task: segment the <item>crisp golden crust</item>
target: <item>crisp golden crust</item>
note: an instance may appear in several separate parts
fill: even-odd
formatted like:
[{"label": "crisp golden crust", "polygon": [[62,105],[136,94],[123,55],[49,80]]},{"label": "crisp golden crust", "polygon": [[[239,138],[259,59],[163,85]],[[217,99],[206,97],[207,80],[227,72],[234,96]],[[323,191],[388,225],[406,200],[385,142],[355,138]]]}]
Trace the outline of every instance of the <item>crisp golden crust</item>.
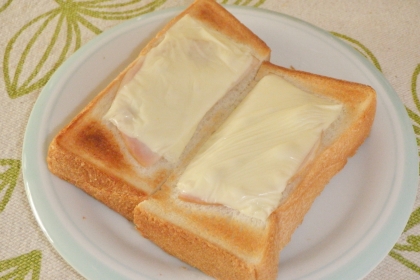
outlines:
[{"label": "crisp golden crust", "polygon": [[[148,185],[155,185],[167,177],[169,171],[161,170],[155,174],[153,178],[137,176],[132,166],[125,160],[125,156],[121,151],[118,144],[110,133],[100,125],[94,122],[81,125],[79,129],[72,130],[70,126],[71,132],[66,133],[67,129],[57,136],[49,146],[47,161],[50,171],[62,179],[68,181],[122,215],[129,220],[133,220],[133,210],[136,205],[150,193],[138,188],[141,182]],[[133,184],[127,180],[127,176],[131,176],[138,180],[138,184]],[[119,173],[125,176],[118,176]]]},{"label": "crisp golden crust", "polygon": [[334,99],[345,103],[347,107],[354,106],[352,109],[356,111],[361,110],[365,110],[364,106],[360,103],[373,104],[376,108],[376,96],[373,89],[368,86],[352,82],[329,78],[324,76],[286,68],[267,62],[263,62],[264,65],[259,72],[256,80],[258,81],[264,76],[270,73],[273,73],[282,77],[290,82],[306,91]]},{"label": "crisp golden crust", "polygon": [[95,159],[103,163],[111,168],[130,173],[134,172],[126,160],[120,149],[118,144],[113,139],[113,135],[100,122],[93,120],[83,124],[82,123],[80,129],[76,130],[76,134],[73,139],[75,147],[80,147],[87,153],[95,157]]},{"label": "crisp golden crust", "polygon": [[[374,119],[376,108],[376,95],[373,89],[367,86],[338,80],[299,71],[291,70],[264,62],[256,78],[255,83],[264,76],[271,73],[281,76],[296,85],[310,92],[340,101],[344,104],[343,118],[338,126],[334,127],[334,131],[328,142],[320,147],[313,161],[304,167],[295,177],[295,182],[288,191],[278,208],[270,216],[265,224],[222,206],[212,205],[204,206],[179,199],[173,187],[176,183],[176,177],[166,182],[162,189],[137,206],[134,213],[134,221],[139,232],[172,254],[210,275],[219,279],[276,279],[279,252],[289,242],[294,231],[302,222],[313,202],[333,176],[345,166],[347,159],[353,155],[369,134]],[[177,246],[181,239],[186,239],[184,246]],[[219,259],[223,260],[223,264],[218,263]],[[166,229],[159,232],[159,227]]]},{"label": "crisp golden crust", "polygon": [[222,7],[213,0],[207,0],[203,1],[196,1],[191,7],[190,15],[208,24],[213,28],[226,35],[238,42],[248,46],[257,51],[258,59],[264,59],[270,55],[270,50],[266,43],[259,38],[252,31],[243,28],[243,24],[236,18],[231,16],[229,12]]},{"label": "crisp golden crust", "polygon": [[[272,279],[277,274],[278,252],[274,247],[265,247],[267,258],[262,261],[263,269],[259,268],[259,264],[248,263],[234,254],[226,250],[191,231],[187,230],[153,214],[139,208],[135,208],[136,226],[139,228],[147,228],[147,231],[141,231],[145,237],[151,240],[161,247],[162,249],[195,267],[199,268],[205,273],[218,279]],[[243,243],[242,247],[246,245],[250,243]],[[269,231],[271,233],[276,231]],[[274,240],[276,238],[270,237]]]},{"label": "crisp golden crust", "polygon": [[[210,110],[211,114],[205,117],[206,121],[201,130],[196,133],[193,143],[188,145],[179,163],[170,163],[163,159],[150,167],[143,167],[133,156],[116,128],[102,119],[103,115],[107,112],[126,74],[131,75],[130,70],[137,68],[150,49],[157,45],[170,27],[185,14],[190,14],[199,20],[206,22],[209,26],[217,29],[238,42],[249,46],[250,50],[259,60],[258,68],[261,61],[269,58],[270,50],[268,46],[238,21],[221,6],[212,0],[198,0],[172,20],[143,48],[138,57],[83,109],[70,123],[59,132],[50,145],[47,157],[48,165],[51,172],[75,185],[130,220],[133,218],[133,209],[138,203],[156,190],[167,178],[177,164],[185,164],[190,160],[192,155],[205,140],[229,112],[223,107]],[[235,32],[243,35],[232,36]],[[241,94],[233,98],[239,100]],[[229,91],[228,97],[234,96]],[[243,91],[238,86],[237,91]],[[250,73],[249,80],[253,78]]]},{"label": "crisp golden crust", "polygon": [[89,162],[81,158],[74,155],[63,149],[54,141],[49,147],[48,165],[51,171],[60,178],[69,182],[77,186],[93,197],[101,201],[112,209],[118,212],[129,220],[133,220],[132,208],[141,201],[141,197],[145,196],[145,193],[132,186],[127,184],[105,172],[101,171]]}]

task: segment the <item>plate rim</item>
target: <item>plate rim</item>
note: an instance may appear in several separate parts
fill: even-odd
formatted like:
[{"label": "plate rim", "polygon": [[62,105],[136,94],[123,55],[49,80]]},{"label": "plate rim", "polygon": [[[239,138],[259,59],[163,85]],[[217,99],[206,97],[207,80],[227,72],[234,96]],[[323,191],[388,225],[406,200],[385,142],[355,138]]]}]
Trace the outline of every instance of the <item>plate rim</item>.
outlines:
[{"label": "plate rim", "polygon": [[[78,57],[110,36],[117,33],[127,27],[129,27],[138,21],[142,21],[167,14],[171,14],[175,15],[186,8],[183,6],[178,6],[149,13],[123,22],[103,32],[86,43],[68,58],[53,75],[43,89],[40,94],[32,109],[25,132],[23,143],[22,156],[22,171],[26,194],[33,213],[38,223],[48,240],[62,257],[79,273],[85,277],[92,278],[103,277],[104,271],[92,273],[86,265],[82,265],[70,257],[68,249],[62,248],[51,235],[51,230],[46,228],[35,202],[36,196],[28,180],[32,176],[34,176],[34,170],[30,168],[30,160],[28,157],[31,152],[31,146],[29,142],[32,135],[36,135],[34,124],[38,124],[36,120],[40,118],[38,112],[52,94],[48,89],[58,83],[59,78],[68,66],[77,61]],[[417,146],[412,128],[411,122],[403,107],[404,105],[392,87],[383,75],[367,59],[363,64],[367,67],[379,82],[386,89],[386,95],[392,101],[396,114],[397,112],[400,127],[404,134],[403,139],[404,145],[403,150],[405,157],[405,164],[408,168],[404,171],[411,176],[405,176],[403,181],[406,186],[416,185],[411,192],[400,193],[398,200],[400,207],[398,213],[393,212],[393,217],[400,217],[392,220],[395,229],[393,234],[385,235],[390,243],[392,243],[391,248],[384,249],[384,245],[374,244],[369,244],[378,250],[378,247],[387,252],[382,258],[377,260],[370,269],[363,267],[358,270],[358,277],[362,277],[369,273],[376,265],[380,263],[387,253],[394,245],[398,240],[412,211],[418,186],[418,159],[417,154],[408,158],[407,155],[413,150],[417,151]],[[348,51],[359,56],[361,60],[365,59],[362,55],[358,53],[347,44],[321,28],[299,19],[286,14],[259,8],[231,5],[223,5],[234,14],[243,11],[262,15],[266,14],[274,17],[285,18],[298,24],[303,25],[330,38],[338,43]],[[107,268],[105,272],[107,276],[122,276],[112,268]],[[402,214],[406,216],[406,220],[400,218]],[[401,207],[401,201],[404,201],[405,207]],[[66,233],[62,232],[60,233],[66,236]],[[399,231],[399,235],[394,232]],[[387,224],[391,223],[388,219]],[[44,146],[48,143],[43,143]]]}]

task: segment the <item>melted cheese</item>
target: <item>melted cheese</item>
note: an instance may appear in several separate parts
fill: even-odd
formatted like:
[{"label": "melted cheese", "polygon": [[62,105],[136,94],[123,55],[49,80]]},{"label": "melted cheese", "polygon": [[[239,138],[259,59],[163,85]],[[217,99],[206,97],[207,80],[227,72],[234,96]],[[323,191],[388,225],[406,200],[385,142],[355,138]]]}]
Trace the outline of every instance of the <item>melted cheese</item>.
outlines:
[{"label": "melted cheese", "polygon": [[301,90],[276,75],[268,75],[262,79],[221,127],[201,149],[196,157],[186,169],[177,185],[182,197],[192,197],[207,203],[221,204],[237,210],[249,216],[264,220],[277,208],[283,192],[289,181],[310,156],[320,141],[321,134],[326,129],[336,120],[342,109],[342,105],[313,95]]},{"label": "melted cheese", "polygon": [[163,40],[147,54],[138,71],[122,85],[105,117],[117,126],[122,133],[143,143],[152,151],[172,162],[177,160],[194,133],[198,124],[205,114],[228,90],[232,88],[243,75],[249,71],[255,60],[248,49],[244,46],[236,44],[222,35],[205,27],[202,23],[186,15],[172,26],[166,33]]}]

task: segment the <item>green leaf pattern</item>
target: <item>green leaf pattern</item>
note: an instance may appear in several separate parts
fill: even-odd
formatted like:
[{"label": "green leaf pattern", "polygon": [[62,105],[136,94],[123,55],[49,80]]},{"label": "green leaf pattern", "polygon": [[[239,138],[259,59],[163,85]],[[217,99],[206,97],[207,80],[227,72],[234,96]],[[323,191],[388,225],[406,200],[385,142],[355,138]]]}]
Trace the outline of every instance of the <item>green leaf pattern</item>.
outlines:
[{"label": "green leaf pattern", "polygon": [[[59,6],[31,20],[22,27],[9,41],[6,47],[3,61],[4,77],[7,92],[10,98],[17,98],[40,89],[44,86],[54,72],[66,58],[82,45],[82,28],[98,35],[102,32],[101,28],[92,23],[94,19],[109,20],[126,20],[152,11],[162,5],[166,0],[155,0],[151,1],[137,0],[114,1],[104,0],[80,1],[68,0],[54,0]],[[18,61],[15,66],[12,61]]]},{"label": "green leaf pattern", "polygon": [[[413,252],[420,253],[420,235],[410,235],[409,231],[420,224],[420,207],[418,207],[411,215],[404,231],[406,235],[406,243],[397,243],[391,251],[389,255],[402,264],[416,272],[420,275],[420,264],[417,264],[410,260],[409,254]],[[420,102],[419,98],[417,94],[417,83],[420,72],[420,64],[418,64],[413,73],[411,81],[411,90],[413,101],[415,105],[416,109],[415,111],[407,107],[406,108],[409,116],[413,122],[413,127],[416,137],[417,141],[417,145],[420,146]],[[420,168],[419,173],[420,175]]]},{"label": "green leaf pattern", "polygon": [[[391,251],[389,255],[402,264],[411,269],[420,275],[420,264],[416,264],[416,263],[410,260],[409,254],[414,252],[419,254],[420,250],[420,235],[414,235],[406,234],[406,238],[405,243],[397,243]],[[407,233],[410,229],[414,227],[420,223],[420,206],[412,213],[405,229],[404,233]]]},{"label": "green leaf pattern", "polygon": [[331,32],[333,35],[341,39],[349,44],[358,51],[369,60],[370,60],[379,71],[382,71],[381,67],[378,60],[377,59],[369,49],[362,44],[357,40],[348,36],[335,32]]},{"label": "green leaf pattern", "polygon": [[13,0],[8,0],[4,1],[0,1],[0,13],[4,11],[9,6]]},{"label": "green leaf pattern", "polygon": [[258,7],[264,3],[266,1],[264,0],[230,0],[232,1],[226,0],[222,0],[224,1],[218,1],[219,3],[224,4],[229,4],[245,6],[249,6]]},{"label": "green leaf pattern", "polygon": [[[411,89],[413,101],[415,105],[418,112],[420,112],[420,102],[419,98],[417,94],[417,82],[420,72],[420,64],[418,64],[413,73],[411,81]],[[412,119],[413,123],[413,128],[416,135],[416,137],[417,145],[420,146],[420,118],[419,114],[407,107],[406,107],[409,117]],[[419,167],[419,174],[420,172],[420,165]],[[420,153],[419,151],[419,155],[420,157]]]},{"label": "green leaf pattern", "polygon": [[20,160],[6,159],[0,159],[0,166],[6,167],[6,171],[0,174],[0,214],[4,210],[11,197],[16,185],[20,170],[21,163]]},{"label": "green leaf pattern", "polygon": [[40,250],[35,250],[25,254],[24,254],[14,258],[4,260],[0,260],[0,280],[25,279],[29,279],[36,280],[40,279],[40,274],[42,254]]}]

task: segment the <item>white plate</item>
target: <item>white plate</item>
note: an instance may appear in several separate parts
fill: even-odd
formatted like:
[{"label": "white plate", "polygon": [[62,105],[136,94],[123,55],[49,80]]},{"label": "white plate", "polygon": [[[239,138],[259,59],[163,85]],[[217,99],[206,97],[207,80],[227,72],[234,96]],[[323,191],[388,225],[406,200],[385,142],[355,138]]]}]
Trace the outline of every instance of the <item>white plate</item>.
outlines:
[{"label": "white plate", "polygon": [[[410,215],[417,190],[418,170],[417,149],[411,125],[404,108],[393,89],[380,73],[360,54],[328,33],[304,22],[284,15],[251,8],[229,7],[230,11],[272,47],[272,62],[285,66],[372,85],[378,94],[377,114],[370,137],[348,163],[344,170],[333,179],[315,203],[289,244],[282,252],[278,279],[361,279],[383,259],[398,239]],[[171,18],[180,12],[179,8],[155,12],[124,23],[100,35],[83,47],[64,63],[45,87],[35,105],[28,124],[23,146],[23,169],[26,191],[36,219],[48,238],[59,253],[81,274],[89,279],[206,279],[205,275],[163,252],[157,247],[140,236],[129,222],[78,189],[50,174],[45,161],[48,146],[55,133],[65,124],[102,88],[134,58],[145,42]]]}]

